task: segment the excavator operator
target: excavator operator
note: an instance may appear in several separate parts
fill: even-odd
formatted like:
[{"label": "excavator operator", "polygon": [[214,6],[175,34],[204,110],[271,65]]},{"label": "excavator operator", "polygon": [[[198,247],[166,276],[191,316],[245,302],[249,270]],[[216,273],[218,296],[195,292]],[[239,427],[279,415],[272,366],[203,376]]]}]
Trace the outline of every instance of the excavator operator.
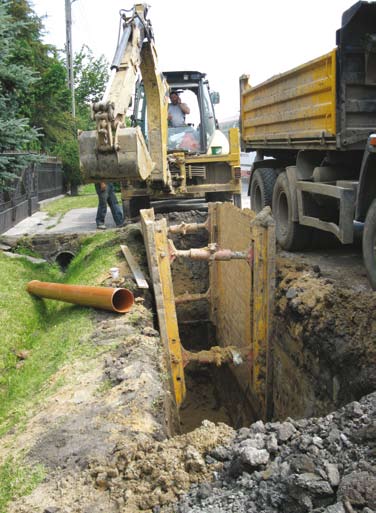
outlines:
[{"label": "excavator operator", "polygon": [[171,102],[168,107],[168,121],[170,127],[176,127],[185,126],[185,116],[190,113],[190,109],[186,104],[181,102],[181,99],[177,91],[171,91],[170,96],[170,100]]}]

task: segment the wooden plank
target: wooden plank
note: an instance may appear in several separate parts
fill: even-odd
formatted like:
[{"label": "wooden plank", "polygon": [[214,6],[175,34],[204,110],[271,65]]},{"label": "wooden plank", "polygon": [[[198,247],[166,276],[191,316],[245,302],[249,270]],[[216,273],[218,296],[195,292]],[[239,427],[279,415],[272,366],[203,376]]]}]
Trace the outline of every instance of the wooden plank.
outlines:
[{"label": "wooden plank", "polygon": [[144,275],[139,267],[127,245],[120,245],[122,251],[132,272],[137,284],[139,288],[148,289],[149,287]]}]

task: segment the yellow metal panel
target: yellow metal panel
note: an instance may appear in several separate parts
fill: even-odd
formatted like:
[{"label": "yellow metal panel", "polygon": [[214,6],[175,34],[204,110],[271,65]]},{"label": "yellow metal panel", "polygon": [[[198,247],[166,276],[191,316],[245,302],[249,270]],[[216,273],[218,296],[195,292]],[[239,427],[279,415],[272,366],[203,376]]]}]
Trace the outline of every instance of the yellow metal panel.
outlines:
[{"label": "yellow metal panel", "polygon": [[335,137],[336,133],[336,50],[321,57],[275,77],[255,87],[245,87],[241,97],[242,136],[245,141],[278,140],[310,138]]},{"label": "yellow metal panel", "polygon": [[255,395],[259,398],[261,410],[260,415],[263,419],[268,418],[268,412],[270,396],[270,390],[268,390],[268,382],[270,378],[268,371],[270,354],[270,346],[268,342],[270,339],[273,313],[272,309],[274,293],[275,267],[275,232],[274,225],[269,225],[267,228],[257,223],[253,223],[251,228],[251,232],[253,252],[253,259],[252,270],[253,278],[252,301],[252,330],[253,364],[252,389]]},{"label": "yellow metal panel", "polygon": [[250,403],[254,414],[265,420],[268,416],[270,385],[269,360],[271,327],[274,296],[275,262],[275,235],[274,224],[268,216],[268,222],[260,222],[253,212],[247,209],[240,210],[229,203],[209,204],[210,234],[210,242],[217,242],[220,248],[230,248],[234,251],[252,250],[253,257],[250,264],[246,261],[234,260],[227,262],[213,261],[210,266],[210,293],[211,303],[210,317],[216,327],[217,341],[221,347],[236,346],[249,356],[241,366],[231,368],[238,381],[240,386]]},{"label": "yellow metal panel", "polygon": [[230,128],[229,131],[229,137],[230,153],[229,153],[231,160],[232,165],[235,166],[240,166],[240,138],[239,129],[237,128]]},{"label": "yellow metal panel", "polygon": [[179,334],[172,280],[169,256],[169,251],[167,239],[167,224],[165,219],[156,222],[155,240],[156,242],[156,247],[164,301],[166,329],[168,341],[169,355],[171,363],[171,370],[176,402],[179,408],[184,399],[186,391],[180,338]]},{"label": "yellow metal panel", "polygon": [[206,154],[200,155],[189,155],[189,154],[185,157],[185,161],[186,165],[190,164],[207,163],[224,162],[228,163],[231,167],[236,167],[240,166],[240,147],[239,128],[230,128],[229,131],[229,153],[225,154],[217,155],[210,155]]},{"label": "yellow metal panel", "polygon": [[154,218],[154,213],[153,209],[141,210],[141,221],[143,234],[147,253],[149,270],[152,278],[155,299],[156,303],[159,325],[160,336],[165,349],[165,353],[168,361],[170,385],[174,395],[177,408],[180,406],[184,399],[186,391],[181,346],[177,320],[169,256],[169,251],[167,237],[167,224],[165,219],[156,222]]}]

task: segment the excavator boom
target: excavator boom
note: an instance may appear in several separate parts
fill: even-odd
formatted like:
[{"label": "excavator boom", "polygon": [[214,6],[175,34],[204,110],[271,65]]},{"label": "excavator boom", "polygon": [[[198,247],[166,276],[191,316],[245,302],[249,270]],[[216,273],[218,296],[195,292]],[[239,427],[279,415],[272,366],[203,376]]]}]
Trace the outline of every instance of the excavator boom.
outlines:
[{"label": "excavator boom", "polygon": [[[150,22],[147,18],[147,4],[138,4],[130,11],[120,11],[123,22],[123,32],[111,66],[112,73],[110,81],[102,101],[92,105],[97,130],[84,132],[79,135],[81,166],[85,181],[106,180],[146,180],[152,172],[163,182],[167,183],[167,102],[168,86],[162,75],[157,70],[157,60],[152,31]],[[140,72],[144,81],[151,113],[148,120],[149,150],[139,127],[125,127],[125,116],[131,102],[137,78]]]}]

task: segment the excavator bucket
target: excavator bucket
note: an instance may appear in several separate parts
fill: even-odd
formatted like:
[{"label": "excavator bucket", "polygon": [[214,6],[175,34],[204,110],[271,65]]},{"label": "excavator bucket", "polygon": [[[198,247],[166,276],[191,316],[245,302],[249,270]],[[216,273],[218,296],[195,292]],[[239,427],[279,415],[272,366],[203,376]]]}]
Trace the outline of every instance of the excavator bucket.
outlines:
[{"label": "excavator bucket", "polygon": [[97,151],[97,131],[86,131],[81,133],[79,137],[80,161],[83,178],[85,182],[91,182],[100,180],[119,181],[128,179],[135,180],[146,180],[152,172],[154,165],[147,148],[140,127],[133,128],[118,128],[116,134],[117,138],[116,151],[101,152]]}]

